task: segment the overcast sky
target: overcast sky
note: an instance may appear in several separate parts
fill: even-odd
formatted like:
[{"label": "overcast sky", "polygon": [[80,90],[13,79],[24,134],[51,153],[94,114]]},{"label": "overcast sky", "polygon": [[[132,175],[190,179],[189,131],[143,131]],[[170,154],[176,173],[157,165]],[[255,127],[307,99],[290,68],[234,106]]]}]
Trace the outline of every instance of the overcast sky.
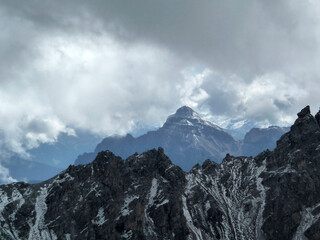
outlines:
[{"label": "overcast sky", "polygon": [[0,0],[0,146],[23,155],[26,150],[45,142],[54,142],[61,132],[75,134],[74,129],[83,129],[104,135],[128,133],[138,126],[148,127],[160,126],[170,114],[182,105],[188,105],[198,111],[233,118],[245,118],[257,121],[267,121],[271,124],[291,124],[302,107],[309,104],[315,113],[320,104],[318,100],[320,85],[320,2],[309,0],[276,0],[260,1],[218,0],[208,1],[181,0],[87,1],[65,1],[34,0],[28,1]]}]

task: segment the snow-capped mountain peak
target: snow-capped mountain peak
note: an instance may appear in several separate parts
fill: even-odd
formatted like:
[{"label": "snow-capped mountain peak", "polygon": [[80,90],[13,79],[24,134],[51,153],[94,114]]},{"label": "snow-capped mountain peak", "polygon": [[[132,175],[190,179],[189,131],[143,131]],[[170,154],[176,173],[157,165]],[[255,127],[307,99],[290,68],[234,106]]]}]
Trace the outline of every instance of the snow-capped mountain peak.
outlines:
[{"label": "snow-capped mountain peak", "polygon": [[94,153],[84,154],[78,157],[75,163],[80,164],[91,162],[99,152],[107,149],[124,158],[126,158],[136,152],[141,153],[151,148],[163,147],[168,155],[174,163],[186,170],[188,170],[197,163],[200,163],[209,158],[219,162],[222,160],[226,153],[238,153],[239,143],[230,135],[216,125],[201,118],[200,115],[189,107],[183,106],[177,110],[175,114],[170,115],[162,127],[155,131],[151,131],[137,138],[117,138],[109,137],[104,139],[97,147]]},{"label": "snow-capped mountain peak", "polygon": [[178,109],[177,109],[176,113],[170,116],[170,117],[174,117],[187,118],[198,119],[200,118],[199,114],[189,107],[187,106],[183,106]]},{"label": "snow-capped mountain peak", "polygon": [[200,115],[191,108],[187,106],[182,106],[177,110],[175,114],[170,115],[164,125],[164,127],[166,127],[172,125],[179,125],[203,127],[204,126],[209,126],[221,131],[223,131],[223,129],[216,125],[212,123],[201,118]]},{"label": "snow-capped mountain peak", "polygon": [[201,116],[200,118],[199,114],[189,107],[185,106],[184,106],[182,107],[181,107],[173,114],[168,117],[166,123],[172,123],[181,122],[184,126],[184,124],[189,125],[196,122],[202,121]]}]

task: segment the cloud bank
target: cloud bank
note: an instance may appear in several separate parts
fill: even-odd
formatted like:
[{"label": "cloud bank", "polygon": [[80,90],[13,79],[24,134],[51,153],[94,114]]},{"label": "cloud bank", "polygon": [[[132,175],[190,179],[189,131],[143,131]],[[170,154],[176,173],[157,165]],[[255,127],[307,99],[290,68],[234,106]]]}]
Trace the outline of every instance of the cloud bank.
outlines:
[{"label": "cloud bank", "polygon": [[185,103],[199,111],[208,111],[213,115],[223,115],[232,118],[243,118],[283,125],[290,124],[294,120],[296,112],[309,103],[315,112],[319,104],[317,99],[319,86],[320,4],[316,1],[252,1],[240,2],[235,0],[219,1],[146,1],[138,0],[133,2],[111,1],[0,1],[0,26],[2,30],[0,37],[0,116],[1,150],[15,152],[27,157],[27,150],[36,147],[40,144],[54,142],[60,133],[77,134],[72,130],[79,128],[103,135],[128,133],[138,126],[159,126],[171,112]]}]

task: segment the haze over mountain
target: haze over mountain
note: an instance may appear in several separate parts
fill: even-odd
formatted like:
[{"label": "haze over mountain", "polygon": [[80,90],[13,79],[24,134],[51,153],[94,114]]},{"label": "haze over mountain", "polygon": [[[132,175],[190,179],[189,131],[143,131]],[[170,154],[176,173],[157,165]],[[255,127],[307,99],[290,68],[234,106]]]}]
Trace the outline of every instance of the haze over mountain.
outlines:
[{"label": "haze over mountain", "polygon": [[71,164],[73,163],[72,159],[76,158],[80,154],[85,151],[92,151],[95,147],[103,138],[99,135],[78,129],[77,128],[74,135],[69,135],[65,133],[60,134],[55,142],[50,144],[46,143],[41,144],[39,147],[31,149],[28,152],[32,161],[44,163],[52,166],[65,169]]},{"label": "haze over mountain", "polygon": [[100,152],[95,161],[87,165],[71,166],[57,176],[45,182],[33,185],[21,183],[0,186],[0,238],[5,239],[168,239],[195,239],[199,240],[238,239],[253,239],[257,240],[274,239],[292,240],[311,239],[319,239],[320,220],[320,150],[320,112],[313,117],[308,106],[298,113],[298,118],[288,133],[284,134],[278,142],[275,151],[265,151],[254,158],[248,157],[235,157],[228,155],[220,165],[208,160],[201,165],[195,165],[190,172],[183,172],[180,167],[173,165],[162,149],[148,151],[142,154],[134,154],[125,161],[109,151]]},{"label": "haze over mountain", "polygon": [[166,153],[174,163],[185,170],[189,170],[197,163],[202,163],[205,159],[210,159],[218,163],[220,163],[227,153],[235,155],[243,155],[243,153],[254,156],[258,153],[269,148],[272,150],[280,136],[288,130],[283,128],[277,127],[262,129],[257,129],[247,134],[243,142],[235,139],[223,129],[212,123],[203,119],[194,111],[190,107],[184,106],[175,111],[177,112],[169,117],[162,127],[155,131],[151,131],[139,137],[135,138],[129,134],[123,137],[119,136],[113,136],[105,138],[102,142],[98,144],[94,152],[90,153],[85,153],[81,155],[76,159],[75,164],[85,164],[91,162],[97,155],[100,151],[109,150],[122,157],[126,158],[136,152],[141,153],[149,149],[163,147]]},{"label": "haze over mountain", "polygon": [[20,181],[31,183],[41,182],[48,179],[53,177],[64,169],[55,167],[39,162],[27,160],[21,158],[17,156],[13,156],[1,161],[1,171],[2,169],[0,180],[0,184],[5,184],[15,182],[17,181],[22,182]]},{"label": "haze over mountain", "polygon": [[60,134],[55,142],[51,143],[44,143],[39,145],[39,146],[28,151],[29,156],[21,156],[15,153],[11,152],[8,154],[1,154],[0,159],[0,184],[9,183],[13,181],[38,182],[46,180],[54,176],[71,164],[78,155],[84,151],[88,151],[93,150],[96,144],[101,141],[101,137],[91,133],[78,130],[76,135],[69,135],[65,133]]}]

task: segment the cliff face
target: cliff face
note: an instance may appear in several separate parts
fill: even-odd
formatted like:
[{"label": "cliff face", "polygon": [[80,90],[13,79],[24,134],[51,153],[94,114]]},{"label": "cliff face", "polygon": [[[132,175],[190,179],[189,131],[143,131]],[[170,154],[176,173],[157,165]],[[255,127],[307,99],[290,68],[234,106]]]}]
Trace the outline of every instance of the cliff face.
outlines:
[{"label": "cliff face", "polygon": [[248,157],[234,157],[227,155],[220,165],[208,160],[201,165],[194,166],[191,171],[185,172],[171,162],[161,149],[148,151],[142,154],[132,155],[125,161],[108,151],[100,152],[94,162],[86,165],[72,166],[57,176],[43,183],[31,185],[22,183],[0,186],[0,239],[320,239],[320,138],[319,115],[313,118],[308,107],[298,113],[298,118],[290,131],[281,137],[274,151],[266,151],[254,158]]}]

